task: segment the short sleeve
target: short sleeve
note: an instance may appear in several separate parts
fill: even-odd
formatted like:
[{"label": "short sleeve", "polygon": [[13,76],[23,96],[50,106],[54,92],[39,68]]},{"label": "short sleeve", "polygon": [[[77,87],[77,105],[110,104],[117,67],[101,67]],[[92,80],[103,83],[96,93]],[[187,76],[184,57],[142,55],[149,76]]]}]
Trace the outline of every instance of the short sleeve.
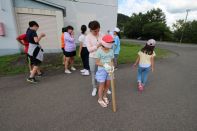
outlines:
[{"label": "short sleeve", "polygon": [[83,39],[81,34],[78,39],[79,42],[82,42]]},{"label": "short sleeve", "polygon": [[138,55],[141,55],[143,53],[140,51],[139,50]]},{"label": "short sleeve", "polygon": [[37,34],[34,30],[32,33],[32,37],[37,37]]},{"label": "short sleeve", "polygon": [[156,53],[154,51],[152,55],[154,58],[156,55]]}]

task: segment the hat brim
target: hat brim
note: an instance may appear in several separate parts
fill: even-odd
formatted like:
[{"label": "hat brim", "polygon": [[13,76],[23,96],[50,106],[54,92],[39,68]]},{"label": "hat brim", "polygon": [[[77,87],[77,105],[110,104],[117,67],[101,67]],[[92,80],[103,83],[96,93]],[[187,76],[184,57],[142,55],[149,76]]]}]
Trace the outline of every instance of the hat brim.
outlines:
[{"label": "hat brim", "polygon": [[102,46],[105,46],[103,47],[107,48],[111,49],[113,45],[113,41],[112,43],[107,43],[103,41],[101,42]]},{"label": "hat brim", "polygon": [[149,43],[145,43],[149,46],[155,46],[155,44]]}]

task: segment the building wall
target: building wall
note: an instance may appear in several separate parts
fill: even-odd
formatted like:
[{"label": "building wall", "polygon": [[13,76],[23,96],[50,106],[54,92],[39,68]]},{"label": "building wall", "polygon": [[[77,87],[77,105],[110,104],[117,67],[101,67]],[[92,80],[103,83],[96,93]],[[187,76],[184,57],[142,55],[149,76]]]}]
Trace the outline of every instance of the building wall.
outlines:
[{"label": "building wall", "polygon": [[38,36],[41,33],[45,33],[46,35],[46,37],[42,38],[40,42],[38,43],[42,46],[46,53],[60,52],[61,50],[60,43],[61,43],[60,39],[61,35],[61,30],[63,26],[63,15],[61,11],[47,10],[40,9],[24,8],[15,8],[15,10],[17,17],[17,23],[19,31],[20,35],[21,34],[25,33],[28,27],[28,22],[34,20],[39,23],[39,28],[37,32]]},{"label": "building wall", "polygon": [[[44,0],[61,6],[62,6],[66,8],[66,18],[65,16],[63,20],[64,22],[64,26],[71,25],[74,27],[75,31],[75,38],[77,43],[78,36],[80,35],[80,28],[82,24],[88,25],[89,22],[93,20],[97,20],[100,22],[101,26],[101,32],[106,33],[108,29],[109,30],[113,30],[116,27],[117,23],[117,19],[118,1],[116,0],[77,0],[77,2],[76,2],[69,0]],[[17,41],[15,40],[16,36],[21,32],[17,30],[15,15],[13,8],[25,8],[38,9],[56,11],[62,11],[62,10],[54,7],[37,2],[34,0],[1,0],[0,4],[1,3],[4,3],[3,8],[5,8],[5,12],[0,9],[0,21],[4,22],[6,27],[6,37],[1,37],[0,35],[0,49],[2,49],[0,53],[0,55],[5,53],[1,52],[5,52],[8,54],[15,53],[19,52],[19,45]],[[11,52],[11,53],[7,51],[8,50],[12,51]],[[60,28],[59,30],[58,28],[59,32],[61,32]]]},{"label": "building wall", "polygon": [[34,20],[38,22],[39,26],[40,26],[38,31],[37,32],[38,34],[42,32],[46,34],[46,37],[45,37],[39,42],[41,46],[42,46],[46,53],[60,52],[61,51],[60,42],[61,30],[63,26],[63,17],[62,10],[45,4],[31,0],[14,0],[15,14],[16,12],[17,17],[16,22],[17,20],[18,32],[20,34],[26,32],[26,30],[28,27],[28,22],[32,20]]},{"label": "building wall", "polygon": [[67,0],[55,0],[57,1],[49,0],[46,1],[55,2],[58,4],[66,7],[66,17],[64,18],[64,22],[65,26],[70,25],[74,26],[75,30],[75,34],[76,40],[80,33],[80,28],[82,24],[88,25],[89,22],[93,20],[97,20],[100,22],[101,26],[101,32],[106,33],[108,29],[109,30],[113,30],[116,27],[117,23],[117,17],[118,5],[118,1],[116,0],[76,0],[79,2],[75,2]]},{"label": "building wall", "polygon": [[[101,25],[101,32],[106,33],[108,29],[109,30],[113,30],[116,26],[117,22],[117,4],[116,6],[114,2],[117,0],[108,0],[109,4],[110,5],[106,5],[107,4],[103,2],[106,0],[101,0],[97,1],[95,0],[90,1],[93,2],[98,3],[96,4],[92,3],[94,4],[75,2],[67,2],[66,7],[67,14],[64,20],[65,20],[65,25],[74,25],[77,35],[81,34],[80,33],[80,28],[82,24],[88,25],[89,22],[93,20],[98,20]],[[109,2],[111,1],[111,3]],[[104,3],[105,5],[103,5]],[[86,0],[83,0],[84,1]]]},{"label": "building wall", "polygon": [[13,0],[13,4],[15,8],[33,8],[38,9],[53,10],[58,10],[58,9],[51,6],[50,6],[43,4],[37,2],[33,0]]},{"label": "building wall", "polygon": [[15,21],[15,16],[13,12],[13,5],[12,0],[0,0],[0,22],[2,22],[4,23],[6,35],[4,36],[0,36],[0,55],[4,55],[11,54],[19,53],[20,52],[18,42],[16,41],[17,33],[17,29]]}]

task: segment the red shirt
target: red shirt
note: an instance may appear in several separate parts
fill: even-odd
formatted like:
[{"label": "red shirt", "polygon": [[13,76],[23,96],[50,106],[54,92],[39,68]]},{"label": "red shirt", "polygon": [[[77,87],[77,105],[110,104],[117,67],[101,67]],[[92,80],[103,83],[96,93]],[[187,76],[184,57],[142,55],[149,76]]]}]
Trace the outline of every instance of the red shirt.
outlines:
[{"label": "red shirt", "polygon": [[17,39],[17,40],[25,42],[23,43],[24,47],[24,52],[27,53],[28,53],[29,43],[27,40],[26,35],[27,34],[22,34],[18,36]]}]

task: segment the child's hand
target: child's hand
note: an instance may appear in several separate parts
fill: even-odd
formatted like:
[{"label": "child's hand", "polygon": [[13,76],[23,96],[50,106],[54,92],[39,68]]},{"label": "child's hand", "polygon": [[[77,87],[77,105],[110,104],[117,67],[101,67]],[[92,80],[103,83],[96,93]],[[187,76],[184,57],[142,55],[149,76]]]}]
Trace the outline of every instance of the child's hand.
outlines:
[{"label": "child's hand", "polygon": [[108,73],[110,71],[112,67],[107,63],[106,62],[103,66]]},{"label": "child's hand", "polygon": [[101,47],[102,45],[100,42],[97,46],[97,48]]},{"label": "child's hand", "polygon": [[133,68],[136,68],[137,66],[136,62],[135,64],[132,65]]},{"label": "child's hand", "polygon": [[41,33],[40,35],[41,37],[45,37],[46,36],[45,33]]},{"label": "child's hand", "polygon": [[75,38],[74,37],[74,31],[71,32],[71,37]]}]

